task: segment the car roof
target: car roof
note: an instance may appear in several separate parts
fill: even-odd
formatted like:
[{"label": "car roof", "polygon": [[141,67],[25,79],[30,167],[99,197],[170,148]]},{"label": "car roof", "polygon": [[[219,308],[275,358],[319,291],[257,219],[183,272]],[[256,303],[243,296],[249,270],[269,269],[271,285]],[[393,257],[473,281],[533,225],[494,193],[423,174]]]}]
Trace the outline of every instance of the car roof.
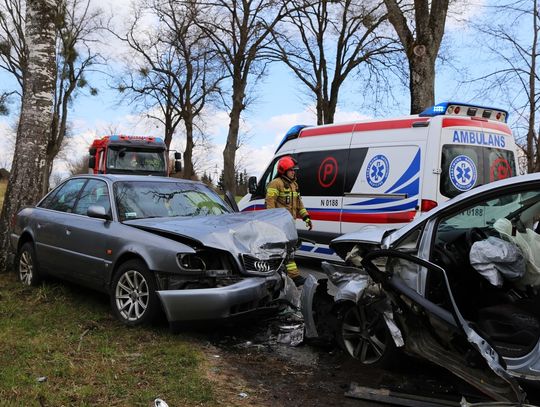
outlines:
[{"label": "car roof", "polygon": [[202,184],[202,182],[189,180],[180,178],[168,177],[157,176],[141,175],[117,174],[79,174],[73,176],[67,179],[79,178],[83,178],[100,179],[111,182],[124,181],[140,181],[163,182],[178,182],[187,183]]}]

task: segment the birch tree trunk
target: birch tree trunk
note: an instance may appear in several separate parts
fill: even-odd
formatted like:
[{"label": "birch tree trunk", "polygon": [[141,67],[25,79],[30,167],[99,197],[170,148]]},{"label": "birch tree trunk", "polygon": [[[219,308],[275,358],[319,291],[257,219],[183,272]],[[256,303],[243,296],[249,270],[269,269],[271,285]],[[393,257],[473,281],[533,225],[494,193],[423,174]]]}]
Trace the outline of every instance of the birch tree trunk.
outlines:
[{"label": "birch tree trunk", "polygon": [[28,68],[23,78],[23,94],[21,112],[17,132],[16,146],[4,202],[0,218],[0,270],[7,270],[7,256],[9,252],[9,238],[11,231],[11,220],[21,207],[35,204],[42,194],[47,153],[47,145],[50,139],[56,67],[55,54],[55,18],[57,11],[58,0],[27,0],[26,24],[25,33],[28,49]]}]

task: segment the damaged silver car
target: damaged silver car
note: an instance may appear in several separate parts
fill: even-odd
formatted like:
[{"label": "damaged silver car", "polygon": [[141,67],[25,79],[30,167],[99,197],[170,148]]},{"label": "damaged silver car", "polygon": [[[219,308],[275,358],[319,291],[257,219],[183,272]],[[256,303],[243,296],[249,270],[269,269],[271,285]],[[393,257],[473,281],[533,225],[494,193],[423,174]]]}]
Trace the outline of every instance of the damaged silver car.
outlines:
[{"label": "damaged silver car", "polygon": [[214,320],[237,317],[258,311],[277,309],[285,282],[284,266],[295,250],[297,235],[293,220],[286,210],[282,209],[244,213],[236,213],[213,191],[202,183],[170,178],[115,175],[85,175],[70,178],[46,195],[35,207],[22,209],[17,215],[11,238],[12,248],[16,254],[15,265],[20,280],[26,285],[36,285],[42,276],[50,275],[106,292],[110,295],[112,310],[118,319],[129,326],[150,322],[162,308],[170,323],[198,320]]},{"label": "damaged silver car", "polygon": [[[540,383],[540,178],[540,173],[495,182],[460,195],[398,230],[391,231],[373,226],[334,239],[331,246],[345,261],[345,265],[324,263],[323,268],[334,286],[330,308],[335,319],[331,330],[335,337],[350,354],[365,365],[388,365],[400,351],[428,360],[447,369],[495,400],[522,403],[526,397],[520,382]],[[328,326],[320,304],[328,301],[327,281],[310,277],[304,286],[302,301],[307,337],[317,337],[327,334]]]}]

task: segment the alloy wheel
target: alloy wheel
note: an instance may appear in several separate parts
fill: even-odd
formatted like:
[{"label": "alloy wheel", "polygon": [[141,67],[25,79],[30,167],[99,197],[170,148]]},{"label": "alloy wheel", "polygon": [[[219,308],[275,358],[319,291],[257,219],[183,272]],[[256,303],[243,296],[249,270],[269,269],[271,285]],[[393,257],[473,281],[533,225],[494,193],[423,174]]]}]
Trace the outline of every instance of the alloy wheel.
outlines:
[{"label": "alloy wheel", "polygon": [[384,321],[381,315],[376,312],[371,312],[367,313],[365,307],[361,306],[353,306],[344,311],[341,326],[341,335],[344,347],[351,356],[357,359],[363,364],[369,365],[377,363],[384,355],[387,348],[386,343],[388,334],[384,325]]},{"label": "alloy wheel", "polygon": [[148,284],[146,280],[142,274],[136,270],[128,270],[120,276],[115,289],[115,300],[117,309],[121,316],[123,318],[128,321],[137,321],[143,316],[148,306],[150,299],[150,294]]},{"label": "alloy wheel", "polygon": [[22,283],[29,286],[32,284],[32,280],[34,268],[34,265],[31,253],[25,250],[21,254],[19,260],[19,278]]}]

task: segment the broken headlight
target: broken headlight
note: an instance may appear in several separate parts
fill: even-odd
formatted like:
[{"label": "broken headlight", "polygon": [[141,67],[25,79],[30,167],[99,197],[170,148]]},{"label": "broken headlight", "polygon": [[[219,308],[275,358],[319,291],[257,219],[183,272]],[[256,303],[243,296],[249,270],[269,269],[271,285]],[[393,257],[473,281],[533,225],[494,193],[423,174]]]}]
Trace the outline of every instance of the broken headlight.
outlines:
[{"label": "broken headlight", "polygon": [[210,276],[233,274],[236,269],[232,262],[228,253],[215,250],[199,250],[195,253],[177,253],[177,263],[181,271],[188,273],[204,274]]}]

